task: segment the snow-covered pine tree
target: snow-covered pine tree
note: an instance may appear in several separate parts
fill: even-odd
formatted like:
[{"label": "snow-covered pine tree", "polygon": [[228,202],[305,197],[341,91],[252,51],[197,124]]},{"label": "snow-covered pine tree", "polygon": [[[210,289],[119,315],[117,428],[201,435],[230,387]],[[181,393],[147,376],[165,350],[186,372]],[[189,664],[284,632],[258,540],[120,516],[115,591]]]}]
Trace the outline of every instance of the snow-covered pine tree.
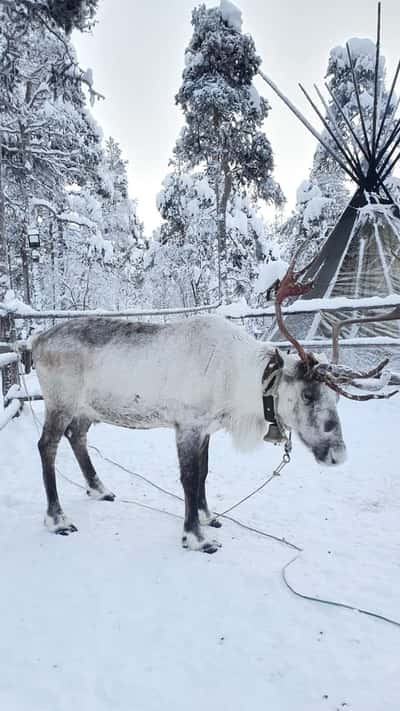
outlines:
[{"label": "snow-covered pine tree", "polygon": [[227,293],[238,299],[245,300],[250,306],[258,303],[259,292],[255,286],[259,280],[259,276],[267,263],[278,258],[279,254],[278,246],[274,242],[272,230],[260,213],[258,202],[244,191],[233,193],[228,205],[227,216],[227,233],[229,249],[229,267],[227,275]]},{"label": "snow-covered pine tree", "polygon": [[242,195],[244,191],[251,191],[268,202],[282,202],[282,193],[273,178],[273,158],[270,143],[261,128],[269,108],[265,99],[259,96],[252,82],[260,64],[251,36],[241,32],[241,12],[228,0],[221,0],[219,7],[207,8],[203,5],[195,8],[192,15],[193,35],[185,54],[185,66],[182,85],[175,99],[183,111],[186,123],[177,142],[175,153],[178,164],[187,171],[199,167],[206,175],[215,192],[216,208],[217,236],[222,259],[223,287],[227,298],[233,297],[227,287],[227,272],[231,263],[229,252],[227,221],[229,200],[235,194]]},{"label": "snow-covered pine tree", "polygon": [[102,207],[103,219],[103,233],[106,240],[111,240],[113,244],[113,268],[115,284],[114,292],[115,308],[124,307],[137,302],[139,289],[142,285],[143,273],[143,257],[147,244],[144,235],[144,227],[137,214],[137,202],[129,197],[128,190],[127,161],[123,159],[120,146],[112,137],[105,144],[105,154],[101,170],[103,203]]},{"label": "snow-covered pine tree", "polygon": [[167,175],[157,196],[157,206],[163,221],[160,228],[154,233],[146,260],[146,285],[147,301],[153,306],[159,308],[164,305],[175,306],[181,305],[185,307],[210,303],[217,291],[217,258],[214,252],[216,231],[215,210],[215,194],[209,183],[205,174],[201,172],[185,173],[175,171]]},{"label": "snow-covered pine tree", "polygon": [[[64,288],[61,307],[77,309],[100,308],[115,309],[124,308],[137,302],[142,279],[142,268],[145,246],[142,223],[138,220],[136,203],[128,196],[127,162],[123,159],[120,145],[111,137],[106,143],[103,157],[98,168],[99,182],[82,187],[78,186],[71,187],[68,195],[69,221],[64,228],[64,251],[65,271],[63,280]],[[73,218],[81,221],[81,227],[75,224]]]},{"label": "snow-covered pine tree", "polygon": [[296,194],[296,207],[292,214],[283,224],[279,233],[279,241],[281,245],[282,253],[289,261],[303,245],[303,248],[298,260],[299,265],[308,263],[312,258],[326,239],[334,224],[334,218],[332,214],[334,210],[333,199],[324,196],[316,181],[306,179],[299,187]]},{"label": "snow-covered pine tree", "polygon": [[[348,42],[353,62],[356,81],[359,88],[360,99],[368,135],[372,135],[372,122],[375,75],[376,49],[375,43],[371,39],[351,38]],[[353,123],[353,118],[359,114],[356,94],[354,88],[351,68],[347,52],[346,46],[336,46],[330,51],[326,75],[326,83],[349,121]],[[315,176],[324,172],[329,175],[337,174],[344,177],[341,169],[323,147],[319,146],[316,152],[316,164],[313,170]],[[350,133],[340,110],[330,95],[327,103],[329,110],[329,114],[340,129],[341,134],[346,136],[348,144],[352,141]],[[378,69],[378,96],[382,109],[388,99],[385,87],[385,57],[381,54]],[[324,139],[336,151],[336,147],[331,136],[324,131]],[[354,127],[362,140],[363,139],[362,126],[355,123]]]},{"label": "snow-covered pine tree", "polygon": [[[218,295],[218,257],[215,252],[217,229],[215,217],[216,213],[216,198],[214,189],[209,184],[206,174],[201,172],[181,173],[175,171],[166,177],[157,199],[158,208],[163,219],[163,223],[150,244],[150,249],[146,262],[146,277],[147,291],[153,295],[152,305],[159,307],[165,304],[172,306],[187,306],[205,304],[215,300]],[[229,248],[229,266],[225,290],[237,298],[244,297],[251,303],[254,282],[258,277],[260,265],[271,257],[271,247],[268,227],[260,214],[256,201],[245,194],[233,192],[227,206],[226,222],[227,244]]]}]

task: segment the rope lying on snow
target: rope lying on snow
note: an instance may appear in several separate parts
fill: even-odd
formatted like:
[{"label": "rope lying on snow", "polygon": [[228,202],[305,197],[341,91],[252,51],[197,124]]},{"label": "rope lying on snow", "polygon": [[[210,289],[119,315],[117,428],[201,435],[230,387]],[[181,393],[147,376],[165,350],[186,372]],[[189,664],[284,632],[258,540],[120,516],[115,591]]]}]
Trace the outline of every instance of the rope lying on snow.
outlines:
[{"label": "rope lying on snow", "polygon": [[[303,549],[284,538],[279,537],[248,525],[226,514],[231,511],[256,494],[264,488],[275,476],[275,473],[249,494],[227,509],[223,512],[219,513],[213,511],[212,513],[216,516],[230,521],[245,529],[276,541],[301,552]],[[185,502],[182,497],[160,486],[144,476],[129,469],[112,459],[104,455],[98,448],[93,445],[89,445],[90,448],[96,451],[101,458],[109,463],[134,477],[138,478],[159,491],[181,502]],[[182,519],[184,517],[178,517]]]},{"label": "rope lying on snow", "polygon": [[[171,517],[175,518],[179,520],[183,520],[183,517],[177,514],[175,514],[164,509],[160,509],[156,507],[131,499],[124,499],[118,497],[118,501],[125,503],[132,504],[145,509],[154,511],[158,513],[162,513]],[[56,468],[57,473],[65,480],[72,485],[76,487],[86,491],[87,487],[78,483],[61,472],[59,468]]]},{"label": "rope lying on snow", "polygon": [[362,614],[384,621],[396,626],[400,627],[400,622],[382,615],[343,603],[329,600],[304,594],[299,592],[288,582],[286,574],[287,568],[300,558],[300,554],[288,562],[281,570],[281,574],[283,581],[289,590],[295,595],[300,598],[319,603],[350,610]]},{"label": "rope lying on snow", "polygon": [[[287,578],[286,571],[295,561],[299,560],[301,555],[297,555],[281,568],[281,579],[289,591],[297,597],[310,601],[353,611],[388,623],[395,626],[400,627],[400,622],[391,618],[360,608],[343,603],[301,593],[290,584]],[[221,514],[213,512],[220,517],[231,521],[244,529],[275,541],[297,550],[301,553],[303,549],[288,541],[246,524],[226,514],[262,490],[275,476],[275,472],[262,484],[245,497]],[[102,459],[132,476],[140,479],[157,490],[181,502],[183,498],[153,482],[149,479],[127,468],[103,454],[96,446],[90,445],[91,449],[95,450]],[[182,520],[183,517],[163,509],[157,508],[132,499],[119,499],[123,503],[132,504],[142,508],[160,513]],[[37,431],[42,424],[33,409],[31,400],[28,400],[30,409]],[[59,475],[71,484],[86,491],[86,487],[76,482],[65,475],[57,468]],[[21,374],[25,389],[28,395],[24,374]]]},{"label": "rope lying on snow", "polygon": [[[281,577],[286,587],[296,596],[306,600],[341,608],[346,609],[378,619],[400,627],[400,622],[385,616],[360,608],[352,606],[347,604],[305,594],[298,591],[290,584],[287,578],[286,571],[295,561],[299,560],[300,555],[297,555],[282,567],[281,572]],[[164,488],[106,456],[95,446],[90,445],[90,448],[94,449],[103,460],[108,462],[125,472],[144,481],[151,486],[171,497],[183,502],[183,498]],[[301,553],[303,549],[288,541],[284,538],[280,538],[256,528],[247,525],[232,517],[226,515],[225,512],[221,513],[213,512],[220,517],[227,519],[250,531],[284,544],[297,550]],[[259,492],[274,478],[275,474],[273,474],[262,484],[245,497],[225,511],[230,511]],[[146,505],[145,508],[149,508],[160,512],[174,516],[182,520],[183,517],[173,514],[164,510],[156,509]],[[128,503],[135,503],[131,500],[124,500]]]}]

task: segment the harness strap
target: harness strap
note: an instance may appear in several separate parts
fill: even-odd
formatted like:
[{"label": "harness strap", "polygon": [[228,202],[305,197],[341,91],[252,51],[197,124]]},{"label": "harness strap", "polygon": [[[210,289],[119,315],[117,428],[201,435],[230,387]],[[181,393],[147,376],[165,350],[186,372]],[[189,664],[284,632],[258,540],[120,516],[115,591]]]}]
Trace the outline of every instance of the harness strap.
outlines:
[{"label": "harness strap", "polygon": [[264,395],[263,398],[264,418],[267,422],[272,423],[276,423],[274,401],[274,399],[272,395]]},{"label": "harness strap", "polygon": [[275,444],[279,444],[285,441],[285,454],[289,454],[291,447],[291,440],[287,433],[284,425],[278,415],[277,410],[277,404],[279,392],[279,385],[282,373],[282,366],[272,357],[264,370],[263,379],[263,401],[264,417],[269,426],[268,431],[264,437],[264,441],[271,442]]}]

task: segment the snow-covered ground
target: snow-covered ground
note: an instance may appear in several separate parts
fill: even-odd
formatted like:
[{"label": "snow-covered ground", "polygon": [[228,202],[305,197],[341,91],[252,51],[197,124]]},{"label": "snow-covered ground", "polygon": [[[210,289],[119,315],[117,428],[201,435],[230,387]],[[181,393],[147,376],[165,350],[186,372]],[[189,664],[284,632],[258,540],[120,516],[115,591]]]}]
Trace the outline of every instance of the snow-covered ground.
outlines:
[{"label": "snow-covered ground", "polygon": [[[44,499],[34,425],[28,408],[0,433],[1,486],[0,495],[1,579],[0,586],[0,708],[9,711],[198,711],[208,708],[235,711],[397,711],[400,707],[400,628],[360,614],[299,599],[285,587],[280,572],[296,551],[226,522],[217,535],[224,546],[213,556],[183,550],[180,546],[181,522],[176,518],[120,501],[127,498],[181,515],[183,505],[106,462],[93,450],[93,459],[104,482],[119,495],[114,503],[90,501],[82,490],[59,478],[62,503],[80,531],[68,537],[53,536],[43,528]],[[344,602],[400,620],[400,485],[397,444],[400,399],[362,404],[342,402],[341,411],[350,459],[340,468],[322,469],[297,442],[291,464],[269,486],[234,512],[239,519],[296,543],[305,550],[287,571],[288,581],[301,592]],[[166,431],[132,432],[101,425],[91,429],[90,443],[125,466],[180,494],[173,433]],[[225,435],[217,435],[212,443],[209,497],[213,508],[223,510],[261,483],[279,461],[281,452],[267,444],[251,455],[238,455]],[[61,447],[58,460],[60,470],[74,481],[83,483],[66,441]],[[41,418],[42,403],[34,406]]]}]

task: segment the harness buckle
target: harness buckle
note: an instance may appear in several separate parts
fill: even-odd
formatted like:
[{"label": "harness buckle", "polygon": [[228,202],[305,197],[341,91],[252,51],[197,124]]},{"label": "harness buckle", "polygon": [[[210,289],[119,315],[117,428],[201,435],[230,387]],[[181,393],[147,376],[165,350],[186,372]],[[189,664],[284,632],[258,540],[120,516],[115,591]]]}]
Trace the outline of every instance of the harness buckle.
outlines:
[{"label": "harness buckle", "polygon": [[284,436],[279,428],[276,423],[270,422],[269,425],[268,432],[264,436],[264,441],[270,443],[275,444],[281,444],[285,440],[285,436]]}]

